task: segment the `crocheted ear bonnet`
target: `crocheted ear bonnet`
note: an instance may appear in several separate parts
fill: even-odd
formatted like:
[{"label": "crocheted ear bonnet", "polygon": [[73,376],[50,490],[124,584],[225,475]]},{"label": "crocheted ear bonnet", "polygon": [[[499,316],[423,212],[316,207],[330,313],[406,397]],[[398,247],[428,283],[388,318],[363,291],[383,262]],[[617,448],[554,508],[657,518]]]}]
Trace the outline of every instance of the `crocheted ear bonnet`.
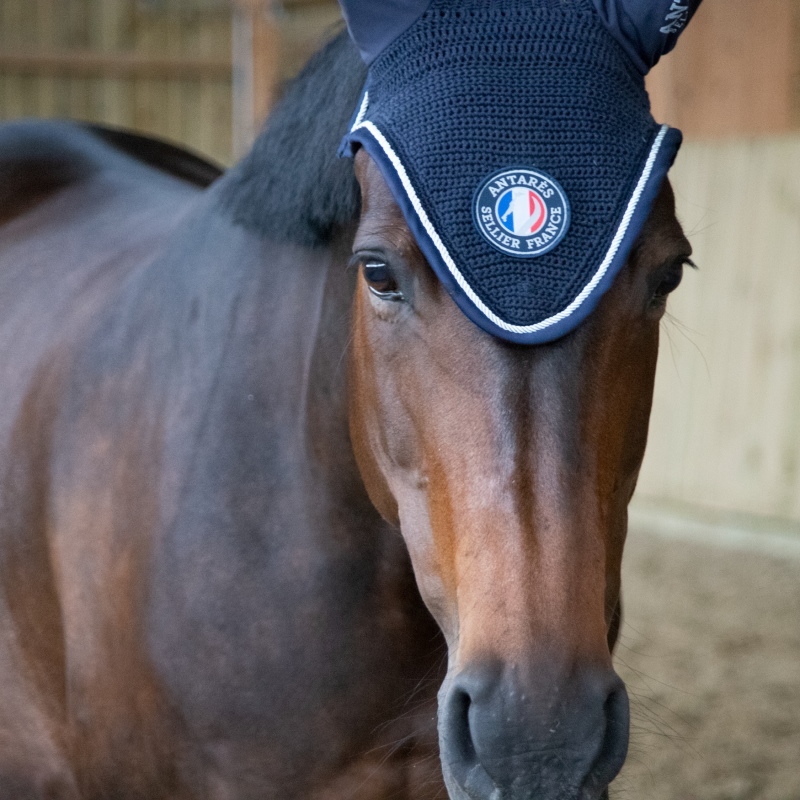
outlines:
[{"label": "crocheted ear bonnet", "polygon": [[[644,84],[647,65],[635,46],[622,45],[602,7],[615,5],[594,0],[415,0],[394,3],[399,35],[374,34],[377,46],[359,28],[358,9],[342,1],[350,29],[370,66],[366,88],[340,152],[346,156],[363,146],[379,167],[430,265],[464,313],[486,332],[523,345],[550,341],[574,329],[592,310],[624,264],[680,146],[681,133],[653,121]],[[660,29],[663,53],[700,1],[673,3],[673,30]],[[669,25],[663,14],[657,21]]]}]

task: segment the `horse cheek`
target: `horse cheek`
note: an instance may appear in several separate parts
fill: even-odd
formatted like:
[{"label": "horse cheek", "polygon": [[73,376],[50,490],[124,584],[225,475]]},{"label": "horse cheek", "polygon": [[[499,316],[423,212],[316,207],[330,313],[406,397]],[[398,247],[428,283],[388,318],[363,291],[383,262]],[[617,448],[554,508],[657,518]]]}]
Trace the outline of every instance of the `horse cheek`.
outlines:
[{"label": "horse cheek", "polygon": [[399,526],[399,514],[397,502],[389,487],[384,471],[378,464],[380,444],[382,437],[380,426],[380,404],[375,367],[375,354],[371,347],[363,307],[359,302],[357,293],[353,316],[353,341],[349,366],[349,425],[351,441],[357,464],[369,498],[381,516],[391,525]]}]

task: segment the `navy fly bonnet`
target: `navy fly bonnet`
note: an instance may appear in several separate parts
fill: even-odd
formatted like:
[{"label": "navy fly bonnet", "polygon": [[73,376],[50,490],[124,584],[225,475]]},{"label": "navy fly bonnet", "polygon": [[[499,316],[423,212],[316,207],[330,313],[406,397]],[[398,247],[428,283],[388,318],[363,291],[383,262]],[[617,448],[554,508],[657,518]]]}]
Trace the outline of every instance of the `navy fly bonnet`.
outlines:
[{"label": "navy fly bonnet", "polygon": [[702,0],[340,0],[351,35],[369,66],[366,88],[340,152],[346,156],[363,146],[380,169],[429,263],[463,312],[485,331],[516,343],[532,344],[550,341],[572,330],[590,313],[625,262],[680,145],[681,132],[656,124],[651,115],[643,75],[671,47]]}]

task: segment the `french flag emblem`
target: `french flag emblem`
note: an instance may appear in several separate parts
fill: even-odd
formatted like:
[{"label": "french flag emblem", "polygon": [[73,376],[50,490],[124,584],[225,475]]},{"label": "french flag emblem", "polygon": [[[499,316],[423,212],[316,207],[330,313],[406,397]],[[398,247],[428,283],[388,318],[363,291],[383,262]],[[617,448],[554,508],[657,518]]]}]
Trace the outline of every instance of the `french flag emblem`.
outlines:
[{"label": "french flag emblem", "polygon": [[539,256],[557,246],[567,232],[570,220],[569,202],[563,189],[554,178],[539,170],[524,168],[510,168],[494,173],[484,180],[475,194],[473,209],[473,220],[478,230],[487,242],[502,252],[521,258],[529,258]]},{"label": "french flag emblem", "polygon": [[528,188],[516,186],[508,190],[499,197],[497,204],[497,216],[502,226],[510,233],[517,236],[530,236],[537,233],[545,224],[547,217],[547,207],[542,197],[536,192]]}]

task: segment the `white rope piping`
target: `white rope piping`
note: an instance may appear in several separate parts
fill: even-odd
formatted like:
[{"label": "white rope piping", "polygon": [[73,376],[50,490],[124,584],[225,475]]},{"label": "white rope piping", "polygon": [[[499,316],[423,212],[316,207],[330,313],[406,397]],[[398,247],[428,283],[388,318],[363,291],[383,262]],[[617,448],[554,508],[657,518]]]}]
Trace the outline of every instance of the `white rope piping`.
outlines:
[{"label": "white rope piping", "polygon": [[352,128],[351,127],[351,132],[361,125],[367,113],[369,104],[369,92],[365,91],[362,102]]},{"label": "white rope piping", "polygon": [[429,219],[419,199],[403,165],[389,143],[377,127],[371,121],[363,121],[362,112],[366,115],[367,94],[351,132],[361,128],[367,129],[378,142],[391,162],[423,226],[439,252],[446,266],[461,288],[480,312],[501,329],[518,334],[534,333],[549,327],[572,315],[592,293],[609,268],[620,246],[652,172],[656,158],[669,128],[663,124],[653,144],[641,176],[632,195],[618,229],[603,261],[589,282],[566,308],[554,315],[533,325],[521,326],[506,323],[486,306],[467,283]]}]

